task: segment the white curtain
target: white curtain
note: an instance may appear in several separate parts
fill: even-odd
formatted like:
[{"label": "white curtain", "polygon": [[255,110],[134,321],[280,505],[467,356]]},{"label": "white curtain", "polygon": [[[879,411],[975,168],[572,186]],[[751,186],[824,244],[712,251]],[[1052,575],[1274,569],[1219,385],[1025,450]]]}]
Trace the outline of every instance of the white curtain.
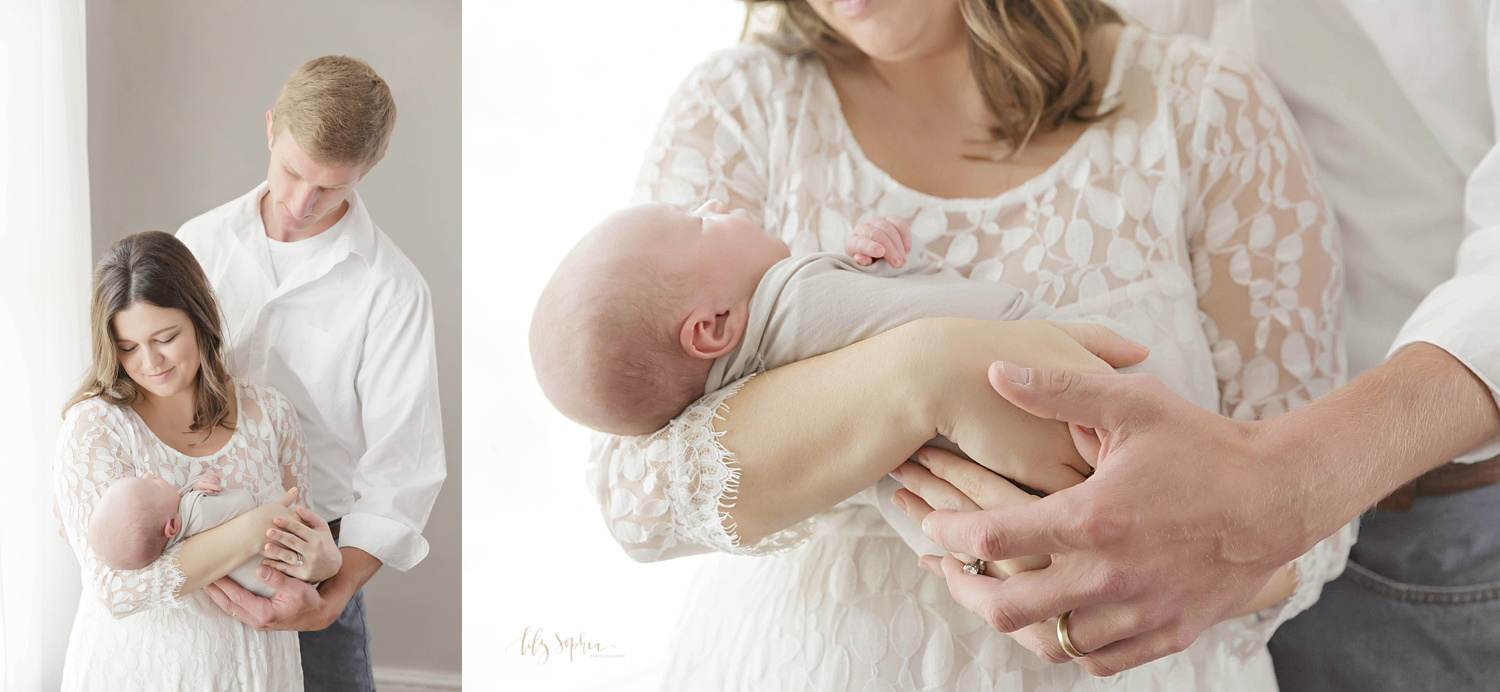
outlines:
[{"label": "white curtain", "polygon": [[87,308],[91,258],[87,158],[84,0],[0,0],[0,374],[0,532],[0,690],[16,692],[58,689],[65,645],[79,594],[78,564],[59,535],[52,509],[51,469],[62,407],[83,372],[87,350]]}]

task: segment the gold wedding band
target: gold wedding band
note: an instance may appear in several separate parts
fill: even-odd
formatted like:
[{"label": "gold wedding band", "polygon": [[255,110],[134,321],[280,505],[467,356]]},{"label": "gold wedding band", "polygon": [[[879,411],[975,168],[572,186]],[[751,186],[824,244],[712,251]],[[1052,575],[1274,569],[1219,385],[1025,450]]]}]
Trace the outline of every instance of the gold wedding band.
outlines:
[{"label": "gold wedding band", "polygon": [[1057,634],[1058,640],[1065,653],[1072,658],[1076,659],[1085,657],[1087,654],[1081,652],[1072,644],[1069,634],[1069,620],[1073,611],[1070,610],[1059,616],[1057,623]]}]

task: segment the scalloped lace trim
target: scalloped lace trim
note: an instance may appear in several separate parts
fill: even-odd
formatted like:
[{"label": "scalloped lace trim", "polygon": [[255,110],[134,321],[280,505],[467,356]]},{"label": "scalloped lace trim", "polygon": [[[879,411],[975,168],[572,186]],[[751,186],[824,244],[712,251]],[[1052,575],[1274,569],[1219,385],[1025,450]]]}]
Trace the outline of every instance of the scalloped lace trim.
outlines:
[{"label": "scalloped lace trim", "polygon": [[666,432],[671,441],[682,446],[670,457],[690,459],[696,462],[677,467],[688,477],[678,477],[675,491],[668,491],[679,503],[680,524],[690,540],[726,553],[746,555],[767,555],[786,551],[807,540],[811,533],[812,519],[773,533],[750,546],[743,545],[730,510],[736,506],[740,479],[740,470],[735,453],[723,445],[720,439],[727,431],[715,430],[713,420],[723,420],[722,412],[729,410],[727,401],[756,375],[752,374],[701,400],[682,414]]},{"label": "scalloped lace trim", "polygon": [[154,581],[155,589],[146,605],[149,608],[184,608],[188,602],[179,591],[187,579],[181,568],[177,557],[182,544],[178,543],[170,548],[163,556],[160,578]]}]

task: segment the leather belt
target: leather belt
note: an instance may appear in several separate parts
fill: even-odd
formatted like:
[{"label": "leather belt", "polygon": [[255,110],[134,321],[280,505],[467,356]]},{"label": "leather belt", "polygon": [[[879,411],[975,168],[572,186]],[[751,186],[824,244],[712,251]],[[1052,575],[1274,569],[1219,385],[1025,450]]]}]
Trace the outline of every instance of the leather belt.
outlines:
[{"label": "leather belt", "polygon": [[331,535],[335,541],[338,541],[340,535],[341,517],[340,519],[336,519],[328,523]]},{"label": "leather belt", "polygon": [[1375,505],[1375,509],[1385,511],[1408,511],[1417,497],[1447,495],[1500,483],[1500,456],[1488,460],[1474,463],[1463,463],[1451,462],[1433,469],[1401,487]]}]

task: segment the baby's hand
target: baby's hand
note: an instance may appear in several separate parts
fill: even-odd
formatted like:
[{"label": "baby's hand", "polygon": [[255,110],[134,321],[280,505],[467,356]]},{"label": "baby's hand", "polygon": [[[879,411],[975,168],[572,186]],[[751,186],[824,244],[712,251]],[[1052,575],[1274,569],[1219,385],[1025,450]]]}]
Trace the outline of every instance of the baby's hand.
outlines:
[{"label": "baby's hand", "polygon": [[210,494],[216,494],[222,490],[220,477],[212,473],[204,473],[198,477],[193,486],[193,490],[201,491]]},{"label": "baby's hand", "polygon": [[845,240],[845,252],[860,266],[869,266],[877,259],[885,259],[892,267],[899,268],[903,266],[912,246],[910,224],[906,220],[892,216],[871,218],[856,225]]}]

